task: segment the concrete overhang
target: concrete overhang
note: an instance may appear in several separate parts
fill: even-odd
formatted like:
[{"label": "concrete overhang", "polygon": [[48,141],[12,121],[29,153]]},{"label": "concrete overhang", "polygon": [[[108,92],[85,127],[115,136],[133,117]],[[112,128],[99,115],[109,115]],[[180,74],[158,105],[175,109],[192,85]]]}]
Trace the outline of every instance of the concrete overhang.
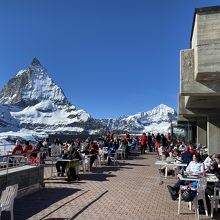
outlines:
[{"label": "concrete overhang", "polygon": [[[197,81],[220,81],[220,39],[216,40],[210,40],[207,42],[203,42],[203,45],[199,45],[195,46],[194,50],[195,68],[194,75],[194,79]],[[219,36],[220,30],[220,22],[219,20],[218,28],[218,32],[216,31]],[[219,12],[219,17],[218,19],[220,20],[220,14]],[[215,27],[212,28],[215,29]]]},{"label": "concrete overhang", "polygon": [[197,118],[198,117],[188,117],[186,114],[185,116],[178,114],[177,119],[177,125],[179,126],[184,125],[182,126],[186,125],[191,124],[193,125],[196,124]]},{"label": "concrete overhang", "polygon": [[215,108],[210,108],[206,107],[194,108],[192,109],[186,108],[186,101],[189,101],[191,97],[187,96],[183,96],[179,95],[178,104],[178,115],[182,115],[184,117],[188,119],[189,118],[196,117],[194,118],[203,117],[207,117],[209,115],[215,115],[220,113],[219,109]]},{"label": "concrete overhang", "polygon": [[220,110],[220,96],[187,96],[189,97],[185,98],[185,108],[191,110],[195,109],[197,110],[201,109],[205,110],[204,109],[208,110],[209,109],[213,111],[214,109]]}]

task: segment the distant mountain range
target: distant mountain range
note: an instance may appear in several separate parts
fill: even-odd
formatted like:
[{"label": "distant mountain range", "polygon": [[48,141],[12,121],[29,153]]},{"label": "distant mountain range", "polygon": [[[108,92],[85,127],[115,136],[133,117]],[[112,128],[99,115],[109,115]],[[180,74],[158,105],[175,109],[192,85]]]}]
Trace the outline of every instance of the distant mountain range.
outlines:
[{"label": "distant mountain range", "polygon": [[117,119],[102,119],[101,122],[111,130],[125,131],[129,131],[132,133],[152,132],[155,133],[159,132],[162,133],[167,133],[170,127],[171,123],[172,122],[170,121],[175,122],[177,117],[177,114],[175,110],[163,104],[160,104],[160,105],[146,112],[140,112],[134,115],[126,116],[122,116]]},{"label": "distant mountain range", "polygon": [[70,134],[85,133],[89,134],[102,133],[107,130],[116,130],[119,132],[129,131],[133,133],[149,132],[167,132],[169,128],[171,120],[174,121],[177,115],[174,109],[162,104],[147,112],[141,112],[131,116],[122,116],[117,119],[95,119],[90,116],[90,114],[83,110],[77,110],[75,106],[70,103],[64,94],[63,90],[57,85],[53,81],[49,76],[46,69],[41,64],[37,58],[34,58],[31,64],[27,69],[19,71],[13,78],[9,80],[0,93],[0,132],[7,132],[12,131],[17,132],[23,129],[27,132],[32,132],[36,135],[41,134],[60,133],[64,132]]}]

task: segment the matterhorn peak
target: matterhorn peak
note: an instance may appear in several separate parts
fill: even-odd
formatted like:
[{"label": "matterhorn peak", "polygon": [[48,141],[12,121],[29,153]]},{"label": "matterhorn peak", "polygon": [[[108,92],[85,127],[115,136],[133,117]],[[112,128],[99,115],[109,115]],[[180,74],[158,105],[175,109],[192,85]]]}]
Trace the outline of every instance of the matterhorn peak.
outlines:
[{"label": "matterhorn peak", "polygon": [[36,58],[33,58],[31,65],[27,69],[19,71],[13,79],[9,80],[0,93],[0,103],[5,104],[11,104],[19,106],[23,108],[35,105],[41,102],[41,101],[50,100],[55,104],[60,105],[58,106],[70,105],[70,103],[65,96],[61,88],[53,82],[53,81],[49,76],[46,69],[41,65],[40,61]]},{"label": "matterhorn peak", "polygon": [[34,66],[41,66],[41,64],[39,60],[35,57],[36,58],[33,58],[31,65]]}]

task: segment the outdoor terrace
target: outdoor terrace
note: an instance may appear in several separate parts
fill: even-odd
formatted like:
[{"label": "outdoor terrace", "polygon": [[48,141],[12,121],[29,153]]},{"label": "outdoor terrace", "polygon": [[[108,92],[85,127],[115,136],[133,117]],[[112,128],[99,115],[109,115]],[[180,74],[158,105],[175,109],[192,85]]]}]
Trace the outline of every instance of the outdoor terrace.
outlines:
[{"label": "outdoor terrace", "polygon": [[[167,189],[167,184],[172,185],[176,182],[175,177],[168,177],[164,184],[160,185],[158,166],[153,165],[157,156],[153,153],[150,155],[141,155],[137,157],[131,157],[127,160],[120,160],[118,166],[104,166],[96,168],[94,167],[91,173],[81,174],[81,181],[76,181],[71,183],[67,183],[64,177],[57,177],[53,179],[47,179],[50,175],[50,168],[45,166],[45,188],[41,191],[15,200],[15,207],[14,211],[16,220],[29,219],[35,220],[46,219],[80,219],[84,220],[91,219],[129,219],[158,220],[162,219],[164,220],[181,219],[186,220],[195,219],[194,211],[188,210],[187,203],[181,205],[181,214],[177,215],[177,201],[172,201]],[[220,219],[220,211],[214,214],[214,219]],[[201,214],[199,219],[212,219],[202,214]],[[5,214],[2,219],[8,219],[9,215]]]}]

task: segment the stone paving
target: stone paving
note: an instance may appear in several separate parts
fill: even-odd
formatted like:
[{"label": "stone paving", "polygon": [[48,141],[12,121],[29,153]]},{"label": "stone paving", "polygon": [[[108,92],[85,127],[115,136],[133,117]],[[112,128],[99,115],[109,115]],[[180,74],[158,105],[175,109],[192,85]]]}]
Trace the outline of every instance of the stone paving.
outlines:
[{"label": "stone paving", "polygon": [[[71,219],[86,220],[100,220],[104,219],[125,220],[159,220],[161,219],[166,220],[179,219],[186,220],[195,219],[194,211],[188,210],[187,203],[182,202],[181,209],[181,214],[177,216],[177,201],[172,201],[167,189],[167,184],[173,185],[176,181],[175,177],[169,177],[164,184],[159,185],[159,177],[158,166],[153,165],[157,156],[153,154],[151,155],[140,155],[136,157],[131,157],[127,160],[120,160],[118,166],[103,166],[99,168],[93,168],[92,172],[84,175],[80,174],[81,180],[70,183],[66,182],[64,177],[58,177],[49,180],[45,180],[45,189],[37,193],[15,200],[15,204],[14,211],[16,220],[30,219],[31,220],[41,220],[45,219],[52,220],[58,219],[59,220]],[[220,211],[215,214],[214,219],[220,219]],[[45,176],[48,177],[50,170],[45,167]],[[212,219],[204,215],[200,215],[200,219]],[[9,216],[3,216],[6,220]]]}]

